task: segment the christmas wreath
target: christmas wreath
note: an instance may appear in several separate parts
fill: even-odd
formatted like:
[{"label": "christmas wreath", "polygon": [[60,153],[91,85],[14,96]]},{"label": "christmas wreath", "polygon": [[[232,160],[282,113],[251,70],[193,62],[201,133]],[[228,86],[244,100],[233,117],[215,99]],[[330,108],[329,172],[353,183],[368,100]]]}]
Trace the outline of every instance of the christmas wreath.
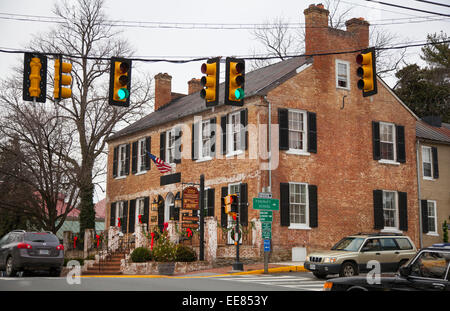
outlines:
[{"label": "christmas wreath", "polygon": [[[233,226],[230,233],[231,235],[231,239],[236,242],[238,242],[235,239],[235,226]],[[238,236],[238,241],[240,241],[242,237],[242,231],[243,230],[239,229]]]}]

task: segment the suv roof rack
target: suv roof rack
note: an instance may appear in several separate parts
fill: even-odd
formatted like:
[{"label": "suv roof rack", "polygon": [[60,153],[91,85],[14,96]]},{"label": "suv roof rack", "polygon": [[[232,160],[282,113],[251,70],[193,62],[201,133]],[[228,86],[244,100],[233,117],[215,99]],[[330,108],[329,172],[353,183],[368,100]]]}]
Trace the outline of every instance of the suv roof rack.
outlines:
[{"label": "suv roof rack", "polygon": [[13,230],[10,232],[17,232],[26,233],[26,231],[25,230],[17,229],[18,230]]},{"label": "suv roof rack", "polygon": [[397,233],[381,232],[370,232],[372,233],[364,232],[360,232],[354,235],[360,235],[377,236],[405,236],[401,233]]}]

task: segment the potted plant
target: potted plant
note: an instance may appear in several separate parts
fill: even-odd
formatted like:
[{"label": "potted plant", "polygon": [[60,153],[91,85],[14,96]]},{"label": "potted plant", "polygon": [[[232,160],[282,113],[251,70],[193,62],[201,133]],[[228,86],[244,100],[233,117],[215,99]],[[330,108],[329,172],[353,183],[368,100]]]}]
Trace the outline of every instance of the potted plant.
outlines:
[{"label": "potted plant", "polygon": [[167,230],[164,230],[163,232],[156,241],[152,251],[152,255],[154,260],[158,263],[157,265],[158,269],[158,273],[164,275],[173,275],[175,268],[176,254],[176,250],[177,246],[175,243],[171,242],[168,236]]}]

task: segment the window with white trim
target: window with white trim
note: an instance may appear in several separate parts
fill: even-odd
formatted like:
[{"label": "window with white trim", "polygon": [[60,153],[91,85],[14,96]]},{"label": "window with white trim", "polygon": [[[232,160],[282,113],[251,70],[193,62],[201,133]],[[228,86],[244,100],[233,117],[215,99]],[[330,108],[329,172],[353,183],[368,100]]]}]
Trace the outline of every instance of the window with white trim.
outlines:
[{"label": "window with white trim", "polygon": [[211,155],[211,131],[210,120],[204,120],[203,122],[202,120],[201,137],[201,141],[200,156],[199,154],[200,159],[209,158]]},{"label": "window with white trim", "polygon": [[126,144],[122,144],[124,145],[120,145],[118,151],[118,173],[117,175],[118,177],[127,175],[126,174]]},{"label": "window with white trim", "polygon": [[349,74],[350,66],[349,62],[341,60],[336,60],[336,88],[345,89],[349,90],[350,89]]},{"label": "window with white trim", "polygon": [[166,161],[169,163],[175,163],[175,143],[176,137],[175,128],[172,129],[166,132]]},{"label": "window with white trim", "polygon": [[115,226],[118,226],[118,218],[121,218],[122,220],[122,224],[121,224],[123,227],[124,208],[125,201],[120,201],[116,203],[116,209]]},{"label": "window with white trim", "polygon": [[395,143],[396,139],[395,134],[395,125],[391,123],[386,123],[380,122],[380,151],[381,159],[395,161],[396,157],[396,152]]},{"label": "window with white trim", "polygon": [[306,183],[289,183],[289,204],[290,222],[291,226],[294,225],[301,225],[305,226],[309,224],[308,219],[308,188]]},{"label": "window with white trim", "polygon": [[241,138],[240,136],[241,132],[241,128],[240,111],[238,111],[238,112],[230,114],[229,117],[229,128],[230,128],[228,140],[228,153],[234,153],[241,150],[242,149],[241,144]]},{"label": "window with white trim", "polygon": [[307,116],[305,111],[289,110],[288,115],[289,140],[289,150],[293,150],[306,151],[306,136],[307,138],[306,131],[307,129],[306,124]]},{"label": "window with white trim", "polygon": [[393,191],[383,191],[383,206],[384,224],[384,228],[387,229],[398,229],[399,220],[398,219],[398,207],[397,192]]},{"label": "window with white trim", "polygon": [[140,214],[142,218],[144,214],[144,206],[145,198],[139,198],[137,199],[136,200],[136,209],[135,216],[136,214],[135,223],[138,224],[139,224],[139,216]]},{"label": "window with white trim", "polygon": [[422,157],[423,177],[426,178],[433,178],[432,156],[432,151],[431,147],[423,146],[422,147]]},{"label": "window with white trim", "polygon": [[[231,215],[228,214],[228,224],[227,228],[229,229],[227,239],[227,243],[230,244],[234,244],[234,241],[231,235],[232,231],[234,231],[230,229],[234,228],[236,223]],[[238,184],[229,184],[228,187],[228,193],[231,194],[237,194],[239,197],[240,189],[240,183],[236,183]],[[242,241],[242,234],[239,242],[241,245]]]},{"label": "window with white trim", "polygon": [[143,138],[138,141],[137,161],[137,173],[146,171],[146,147],[146,142],[145,138]]},{"label": "window with white trim", "polygon": [[437,226],[436,207],[436,201],[427,201],[428,221],[428,234],[437,234]]}]

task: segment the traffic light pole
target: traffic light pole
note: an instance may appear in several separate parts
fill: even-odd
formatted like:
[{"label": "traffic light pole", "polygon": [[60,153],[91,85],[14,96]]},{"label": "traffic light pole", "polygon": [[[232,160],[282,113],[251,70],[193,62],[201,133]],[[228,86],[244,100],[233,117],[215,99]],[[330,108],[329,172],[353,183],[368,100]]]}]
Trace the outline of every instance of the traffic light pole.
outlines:
[{"label": "traffic light pole", "polygon": [[200,176],[200,213],[199,217],[200,227],[200,235],[199,256],[199,260],[202,261],[204,260],[204,212],[205,206],[204,201],[205,191],[204,180],[204,176],[202,173]]},{"label": "traffic light pole", "polygon": [[235,238],[236,250],[236,260],[234,264],[232,266],[233,271],[243,271],[243,263],[240,262],[239,257],[239,232],[239,225],[241,208],[240,203],[240,196],[239,198],[239,208],[237,213],[236,214],[236,220],[235,235],[234,240]]}]

